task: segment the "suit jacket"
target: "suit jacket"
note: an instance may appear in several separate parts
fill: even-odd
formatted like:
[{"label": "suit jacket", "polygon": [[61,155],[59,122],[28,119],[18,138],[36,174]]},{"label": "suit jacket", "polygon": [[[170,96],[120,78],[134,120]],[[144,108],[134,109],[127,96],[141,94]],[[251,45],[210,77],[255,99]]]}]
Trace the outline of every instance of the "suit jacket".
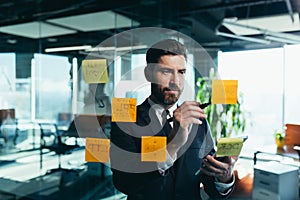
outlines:
[{"label": "suit jacket", "polygon": [[202,158],[212,151],[214,151],[214,145],[209,126],[205,119],[201,119],[203,123],[200,125],[193,125],[187,142],[180,150],[178,157],[173,166],[166,170],[164,176],[159,172],[156,162],[141,162],[141,136],[166,136],[153,110],[147,100],[137,107],[137,119],[136,123],[128,123],[122,122],[112,123],[111,130],[111,167],[113,174],[113,181],[116,188],[120,191],[128,195],[128,200],[182,200],[186,199],[191,200],[201,199],[200,194],[200,183],[202,182],[207,193],[211,196],[217,198],[227,197],[221,194],[215,189],[214,178],[201,174],[196,177],[195,173],[200,167],[202,162]]}]

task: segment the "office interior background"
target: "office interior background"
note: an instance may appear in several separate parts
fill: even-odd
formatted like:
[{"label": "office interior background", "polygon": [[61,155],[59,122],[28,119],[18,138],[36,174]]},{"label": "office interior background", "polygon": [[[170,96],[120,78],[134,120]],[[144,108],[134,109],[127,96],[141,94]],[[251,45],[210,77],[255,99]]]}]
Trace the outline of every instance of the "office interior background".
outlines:
[{"label": "office interior background", "polygon": [[[137,97],[139,103],[148,93],[149,86],[140,72],[145,63],[145,51],[155,41],[169,37],[177,38],[176,32],[192,39],[201,52],[205,50],[205,56],[200,60],[192,57],[194,70],[189,71],[188,78],[193,100],[197,92],[197,78],[208,77],[212,67],[222,79],[238,79],[238,90],[243,96],[242,112],[247,113],[246,127],[242,134],[249,136],[239,156],[244,169],[253,170],[253,157],[256,150],[275,144],[275,132],[280,130],[284,133],[286,124],[300,124],[299,112],[300,82],[299,77],[300,25],[299,20],[300,0],[294,0],[174,0],[135,0],[113,1],[87,0],[83,1],[71,0],[66,1],[24,0],[22,1],[0,1],[0,97],[1,123],[7,121],[8,115],[12,118],[15,131],[7,133],[2,123],[0,138],[0,199],[53,199],[57,198],[94,199],[122,199],[127,197],[113,188],[109,167],[100,163],[85,162],[85,138],[67,134],[63,141],[67,147],[49,148],[45,146],[62,133],[67,133],[75,116],[82,114],[98,114],[91,111],[84,110],[85,102],[89,95],[95,96],[99,94],[101,99],[106,99],[104,107],[109,108],[112,97]],[[85,82],[81,65],[88,56],[92,57],[95,49],[104,59],[107,55],[108,82],[100,88],[92,88]],[[299,167],[298,159],[280,155],[277,152],[257,155],[259,162],[274,160]],[[109,122],[102,127],[105,133],[109,134]],[[101,115],[110,115],[110,109],[102,109]],[[140,30],[137,38],[133,30]],[[118,35],[122,35],[122,40],[118,40]],[[96,97],[93,103],[99,104]],[[47,134],[51,130],[52,134]]]}]

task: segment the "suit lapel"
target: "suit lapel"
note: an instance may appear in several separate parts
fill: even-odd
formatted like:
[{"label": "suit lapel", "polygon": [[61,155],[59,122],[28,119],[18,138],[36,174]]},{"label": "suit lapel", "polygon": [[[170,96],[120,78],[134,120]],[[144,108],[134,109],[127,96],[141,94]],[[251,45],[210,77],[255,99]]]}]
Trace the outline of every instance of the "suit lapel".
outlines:
[{"label": "suit lapel", "polygon": [[138,118],[137,124],[140,126],[149,126],[150,129],[147,128],[146,130],[151,130],[151,133],[145,133],[145,135],[151,134],[152,135],[160,136],[164,136],[166,135],[162,129],[162,128],[158,119],[155,113],[155,109],[151,109],[151,105],[149,103],[147,98],[142,104],[138,106],[137,112],[137,120]]}]

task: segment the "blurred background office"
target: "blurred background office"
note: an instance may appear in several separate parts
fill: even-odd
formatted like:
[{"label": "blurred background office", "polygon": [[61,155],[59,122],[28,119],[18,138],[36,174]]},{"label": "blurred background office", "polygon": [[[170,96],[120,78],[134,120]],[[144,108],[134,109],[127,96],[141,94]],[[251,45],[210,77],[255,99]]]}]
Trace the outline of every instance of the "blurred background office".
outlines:
[{"label": "blurred background office", "polygon": [[[190,69],[188,75],[189,93],[184,96],[194,99],[199,95],[200,80],[211,81],[212,73],[222,79],[237,79],[240,105],[238,112],[242,113],[237,123],[242,126],[231,136],[248,135],[248,139],[244,144],[237,167],[253,181],[254,157],[260,162],[273,160],[299,167],[299,158],[294,146],[300,144],[299,136],[300,112],[299,100],[300,96],[298,73],[300,73],[298,54],[300,50],[299,0],[174,0],[139,0],[107,1],[91,0],[45,1],[25,0],[21,1],[0,1],[0,174],[0,199],[52,199],[56,198],[95,199],[121,199],[126,197],[113,187],[108,165],[85,161],[85,136],[77,132],[76,125],[86,131],[100,131],[109,136],[111,109],[111,98],[116,97],[136,97],[139,104],[148,94],[149,86],[143,75],[146,49],[155,41],[169,37],[176,38],[186,44],[194,54],[204,55],[199,58],[190,53]],[[92,58],[106,60],[107,81],[99,83],[89,83],[85,80],[82,65],[83,61]],[[288,123],[289,133],[295,133],[285,147],[278,151],[275,141],[275,132],[281,132],[285,137]],[[83,128],[86,118],[76,121],[77,117],[82,116],[94,116],[98,124],[93,130]],[[220,121],[210,125],[217,128],[215,134],[216,139],[221,134]],[[227,109],[224,105],[218,107],[220,112]],[[246,197],[249,197],[249,191],[242,191]],[[233,124],[227,117],[228,126]],[[262,147],[271,149],[263,152]]]}]

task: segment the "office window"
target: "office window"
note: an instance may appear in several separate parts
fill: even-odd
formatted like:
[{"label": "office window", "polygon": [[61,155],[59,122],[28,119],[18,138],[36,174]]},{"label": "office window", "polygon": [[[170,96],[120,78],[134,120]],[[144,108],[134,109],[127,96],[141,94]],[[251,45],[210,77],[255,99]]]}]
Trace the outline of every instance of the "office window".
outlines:
[{"label": "office window", "polygon": [[284,118],[286,123],[289,123],[300,124],[300,115],[299,117],[300,109],[299,103],[300,97],[300,92],[299,88],[300,82],[299,76],[300,74],[299,53],[300,49],[300,45],[288,45],[290,46],[285,46],[285,97],[284,101],[285,101],[284,113],[285,118]]},{"label": "office window", "polygon": [[[0,78],[1,82],[0,89],[1,92],[11,92],[15,91],[15,80],[16,82],[15,73],[16,68],[15,65],[15,53],[1,53],[0,56],[1,63],[0,64]],[[0,101],[3,103],[6,101]]]},{"label": "office window", "polygon": [[50,120],[54,121],[57,120],[58,113],[71,113],[71,97],[70,72],[70,64],[67,57],[56,56],[39,54],[35,54],[34,57],[35,61],[36,81],[36,119]]},{"label": "office window", "polygon": [[21,119],[30,119],[30,86],[31,82],[30,78],[16,78],[16,53],[0,53],[0,83],[1,81],[0,88],[0,109],[14,108],[15,112],[16,118]]},{"label": "office window", "polygon": [[244,94],[244,101],[243,108],[251,113],[245,132],[249,137],[247,144],[242,148],[245,150],[269,144],[274,144],[274,130],[283,128],[283,74],[284,67],[283,48],[275,48],[277,49],[254,50],[248,51],[219,53],[218,58],[219,74],[222,79],[238,79],[238,91]]}]

